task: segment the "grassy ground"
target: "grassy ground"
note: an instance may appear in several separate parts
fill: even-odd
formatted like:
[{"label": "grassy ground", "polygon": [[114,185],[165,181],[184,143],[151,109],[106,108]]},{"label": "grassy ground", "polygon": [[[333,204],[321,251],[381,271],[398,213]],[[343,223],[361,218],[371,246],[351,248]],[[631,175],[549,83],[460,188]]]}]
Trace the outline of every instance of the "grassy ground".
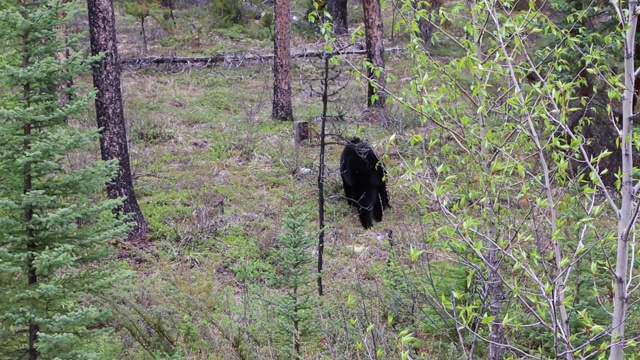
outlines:
[{"label": "grassy ground", "polygon": [[[311,216],[310,231],[317,233],[317,185],[319,149],[317,138],[300,147],[293,142],[293,123],[270,120],[272,86],[271,65],[257,63],[234,67],[180,69],[170,68],[125,69],[122,75],[125,112],[129,128],[131,159],[138,199],[149,223],[158,249],[145,263],[134,266],[137,274],[133,282],[116,290],[115,298],[105,301],[115,314],[116,334],[104,342],[104,357],[134,358],[165,357],[175,353],[191,359],[274,358],[277,347],[271,327],[275,317],[263,297],[272,290],[264,285],[274,270],[273,255],[282,226],[282,218],[293,194]],[[341,82],[345,87],[328,110],[344,115],[344,121],[329,121],[328,133],[367,138],[384,158],[388,170],[390,200],[393,207],[372,230],[361,229],[356,213],[343,201],[338,167],[341,145],[328,145],[326,160],[326,237],[324,286],[326,295],[316,315],[320,331],[305,347],[306,358],[348,358],[357,353],[366,358],[375,357],[375,338],[387,352],[395,350],[393,329],[388,328],[380,303],[383,271],[391,250],[385,234],[391,229],[398,249],[406,248],[424,239],[418,204],[414,202],[402,169],[401,146],[409,133],[422,131],[415,116],[392,104],[382,115],[372,115],[365,107],[366,87],[352,77],[353,68],[343,61]],[[138,25],[134,18],[118,15],[121,57],[172,54],[182,55],[244,52],[271,53],[271,39],[255,39],[232,29],[213,33],[201,31],[168,33],[148,19],[149,52],[143,55]],[[311,95],[310,89],[320,89],[318,59],[294,60],[292,76],[295,119],[312,121],[313,127],[319,130],[320,97]],[[398,80],[389,86],[396,92],[410,79],[410,62],[398,54],[388,58],[388,67]],[[309,41],[308,34],[294,32],[294,47],[318,46],[318,39]],[[397,132],[398,142],[389,148],[387,139]],[[178,16],[178,20],[186,29],[192,20]],[[358,299],[354,309],[347,305],[349,298]],[[347,325],[340,339],[340,321]],[[311,169],[311,173],[300,173],[301,168]],[[351,58],[350,62],[356,65],[360,58]],[[363,314],[369,314],[370,318],[358,319]]]}]

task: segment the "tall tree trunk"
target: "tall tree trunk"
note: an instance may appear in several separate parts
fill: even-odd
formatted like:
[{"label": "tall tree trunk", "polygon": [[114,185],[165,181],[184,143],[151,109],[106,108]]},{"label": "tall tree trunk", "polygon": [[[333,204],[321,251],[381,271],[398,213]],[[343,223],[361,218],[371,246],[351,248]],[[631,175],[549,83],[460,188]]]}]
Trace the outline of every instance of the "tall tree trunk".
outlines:
[{"label": "tall tree trunk", "polygon": [[[37,250],[37,245],[34,239],[33,231],[31,224],[34,214],[32,207],[27,207],[25,214],[25,222],[27,225],[28,242],[27,247],[29,254],[27,261],[27,277],[28,285],[34,290],[38,281],[37,277],[36,268],[33,263],[35,254]],[[36,346],[38,339],[38,333],[40,329],[38,324],[30,320],[28,328],[29,346],[28,352],[29,360],[36,360],[40,356]],[[32,187],[31,165],[25,164],[23,171],[23,191],[25,195],[31,191]],[[26,123],[23,128],[24,142],[23,144],[25,153],[28,153],[31,149],[30,136],[31,138],[31,123]],[[30,86],[27,84],[24,89],[25,99],[28,103],[30,95]],[[28,64],[28,57],[25,57],[23,64]]]},{"label": "tall tree trunk", "polygon": [[[27,260],[27,278],[28,284],[33,291],[37,287],[38,279],[36,271],[37,270],[33,262],[37,251],[37,245],[34,239],[35,236],[30,224],[34,215],[33,209],[29,207],[25,213],[25,221],[28,225],[27,231],[29,240],[27,244],[27,249],[30,253]],[[38,339],[38,332],[41,330],[39,324],[30,319],[28,330],[29,343],[28,354],[29,360],[35,360],[39,358],[39,352],[36,346]],[[29,165],[25,165],[24,172],[24,193],[26,194],[31,191],[32,183],[31,170]],[[27,138],[30,136],[31,132],[30,124],[25,124],[24,129],[24,133]],[[28,150],[30,148],[28,140],[25,140],[25,149]]]},{"label": "tall tree trunk", "polygon": [[348,34],[347,4],[347,0],[328,0],[327,5],[328,11],[332,18],[333,24],[333,30],[336,35]]},{"label": "tall tree trunk", "polygon": [[[486,290],[488,301],[487,307],[490,316],[495,317],[490,325],[489,342],[487,356],[487,360],[498,360],[503,359],[504,329],[500,315],[503,303],[506,297],[500,273],[500,249],[498,245],[497,232],[495,222],[499,221],[491,200],[483,203],[484,211],[487,215],[486,223],[487,236],[484,242],[487,274],[487,281]],[[493,160],[493,154],[487,142],[481,141],[481,167],[486,178],[491,179],[491,164]],[[490,130],[487,117],[480,110],[478,113],[481,126],[481,139],[487,139]],[[482,51],[482,37],[478,35],[473,39],[476,59],[483,63],[485,56]],[[472,15],[472,24],[474,29],[480,29],[478,14],[474,11]],[[468,0],[468,8],[474,8],[477,0]],[[480,95],[475,95],[476,103],[482,104],[484,100]],[[418,7],[426,7],[425,3],[420,1]],[[481,83],[483,79],[476,75],[476,80]],[[490,199],[498,194],[492,194],[486,198]],[[420,18],[426,22],[431,26],[430,22],[426,19]],[[428,43],[425,37],[423,47]],[[420,24],[420,29],[422,32],[422,25]]]},{"label": "tall tree trunk", "polygon": [[[34,214],[32,206],[28,206],[25,211],[25,221],[27,228],[28,241],[26,245],[29,252],[27,260],[27,282],[30,287],[35,288],[37,283],[37,276],[36,269],[33,262],[37,249],[31,224]],[[28,330],[28,338],[29,346],[27,351],[29,360],[36,360],[40,357],[36,345],[38,340],[39,324],[29,319]],[[31,165],[27,162],[23,168],[23,194],[27,195],[32,189],[32,180]],[[31,152],[31,138],[32,132],[31,123],[26,122],[23,126],[23,148],[25,153]],[[23,86],[23,100],[26,104],[26,108],[30,107],[31,101],[31,84],[28,83]],[[30,65],[30,55],[26,54],[22,59],[22,65],[23,69],[28,69]],[[25,49],[29,47],[29,32],[23,34],[22,38]],[[23,17],[27,18],[23,11]]]},{"label": "tall tree trunk", "polygon": [[119,170],[112,182],[108,184],[107,189],[109,198],[124,198],[123,205],[115,209],[118,215],[128,214],[132,228],[129,235],[130,240],[140,240],[145,239],[148,232],[148,225],[141,211],[135,195],[130,167],[129,157],[120,81],[120,68],[118,60],[114,13],[112,0],[88,0],[88,9],[91,49],[91,55],[106,54],[93,68],[93,77],[94,85],[98,92],[95,103],[98,128],[102,128],[100,140],[102,160],[118,159],[119,163]]},{"label": "tall tree trunk", "polygon": [[384,107],[386,99],[386,95],[383,90],[385,85],[384,62],[383,29],[380,0],[363,0],[364,19],[367,55],[368,60],[374,67],[368,69],[367,77],[369,78],[367,102],[369,107]]},{"label": "tall tree trunk", "polygon": [[272,114],[272,119],[281,120],[293,120],[293,113],[291,97],[291,83],[290,70],[291,66],[290,51],[290,20],[289,16],[290,8],[289,0],[276,0],[274,12],[275,22],[274,51],[274,66],[273,70],[274,76],[274,92]]},{"label": "tall tree trunk", "polygon": [[322,116],[321,121],[320,144],[319,162],[318,185],[319,229],[318,245],[317,280],[319,296],[323,296],[323,285],[322,281],[323,271],[323,258],[325,238],[325,207],[324,186],[325,182],[324,173],[325,169],[326,133],[326,122],[328,105],[329,69],[330,55],[324,55],[324,69],[323,78],[321,82],[322,86]]},{"label": "tall tree trunk", "polygon": [[[640,95],[640,81],[638,81],[634,81],[634,98],[632,108],[632,112],[636,110],[636,106],[638,102]],[[640,59],[640,44],[636,42],[634,48],[634,64],[637,64]],[[637,39],[639,32],[640,34],[640,28],[636,27],[636,37]],[[637,76],[636,79],[637,80]]]},{"label": "tall tree trunk", "polygon": [[634,209],[634,199],[638,189],[633,183],[633,158],[632,154],[633,136],[633,126],[632,122],[635,81],[634,51],[638,18],[637,11],[637,2],[628,2],[629,12],[627,13],[628,19],[624,19],[625,24],[628,25],[624,45],[624,81],[625,85],[622,100],[622,132],[620,136],[620,147],[622,152],[621,206],[618,218],[618,233],[616,253],[616,264],[613,282],[614,292],[612,319],[611,344],[610,360],[622,360],[624,353],[625,329],[628,295],[627,283],[629,270],[629,239],[633,230],[635,218]]}]

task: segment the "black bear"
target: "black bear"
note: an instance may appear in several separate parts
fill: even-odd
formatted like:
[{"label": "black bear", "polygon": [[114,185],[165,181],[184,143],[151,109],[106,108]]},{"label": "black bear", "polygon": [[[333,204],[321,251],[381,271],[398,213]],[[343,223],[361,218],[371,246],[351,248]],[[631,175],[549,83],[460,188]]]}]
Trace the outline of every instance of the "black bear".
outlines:
[{"label": "black bear", "polygon": [[349,204],[358,208],[359,216],[362,225],[365,229],[369,228],[373,225],[373,221],[380,222],[383,216],[383,209],[390,208],[386,186],[386,171],[383,164],[370,145],[354,136],[347,144],[343,150],[340,161],[340,170],[346,197]]}]

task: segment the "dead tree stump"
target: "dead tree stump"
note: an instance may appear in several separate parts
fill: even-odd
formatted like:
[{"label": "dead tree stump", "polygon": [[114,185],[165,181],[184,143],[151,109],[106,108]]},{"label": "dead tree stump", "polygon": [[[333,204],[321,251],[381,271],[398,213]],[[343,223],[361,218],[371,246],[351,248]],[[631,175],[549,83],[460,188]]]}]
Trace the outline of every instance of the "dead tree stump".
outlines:
[{"label": "dead tree stump", "polygon": [[306,121],[295,121],[294,124],[294,128],[295,144],[299,144],[303,141],[309,139],[310,135],[309,128],[309,123]]}]

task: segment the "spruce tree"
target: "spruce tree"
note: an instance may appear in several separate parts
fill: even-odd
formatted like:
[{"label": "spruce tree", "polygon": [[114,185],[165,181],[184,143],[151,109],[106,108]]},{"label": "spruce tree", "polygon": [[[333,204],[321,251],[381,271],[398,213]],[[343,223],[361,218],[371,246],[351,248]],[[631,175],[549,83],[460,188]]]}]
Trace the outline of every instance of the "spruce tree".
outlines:
[{"label": "spruce tree", "polygon": [[283,220],[283,231],[278,239],[279,246],[275,253],[276,265],[276,275],[271,279],[273,284],[278,287],[281,295],[268,300],[274,307],[277,318],[274,328],[278,345],[278,357],[285,359],[302,359],[302,344],[317,332],[317,326],[314,321],[313,309],[318,304],[311,296],[315,289],[313,285],[315,278],[312,271],[312,264],[316,261],[311,249],[315,246],[315,238],[305,230],[308,223],[308,215],[300,205],[295,205],[295,196],[292,200],[293,205],[286,210],[286,214]]},{"label": "spruce tree", "polygon": [[[65,122],[84,113],[94,97],[93,93],[76,85],[68,87],[60,86],[75,76],[90,74],[90,67],[95,58],[88,59],[76,50],[79,37],[65,37],[60,31],[76,12],[78,1],[42,0],[37,2],[5,2],[0,8],[0,42],[5,47],[0,56],[0,289],[0,358],[25,359],[71,359],[92,358],[89,340],[102,332],[99,325],[108,315],[104,310],[92,305],[91,295],[109,288],[115,277],[114,273],[100,266],[100,261],[110,252],[106,240],[122,236],[126,228],[123,222],[115,219],[110,213],[122,200],[102,200],[105,187],[117,170],[117,163],[98,161],[76,170],[69,165],[67,157],[97,143],[99,134],[95,129],[73,129]],[[56,54],[68,50],[70,55],[66,58],[56,58]],[[64,95],[71,95],[68,102],[61,104],[57,101]]]}]

